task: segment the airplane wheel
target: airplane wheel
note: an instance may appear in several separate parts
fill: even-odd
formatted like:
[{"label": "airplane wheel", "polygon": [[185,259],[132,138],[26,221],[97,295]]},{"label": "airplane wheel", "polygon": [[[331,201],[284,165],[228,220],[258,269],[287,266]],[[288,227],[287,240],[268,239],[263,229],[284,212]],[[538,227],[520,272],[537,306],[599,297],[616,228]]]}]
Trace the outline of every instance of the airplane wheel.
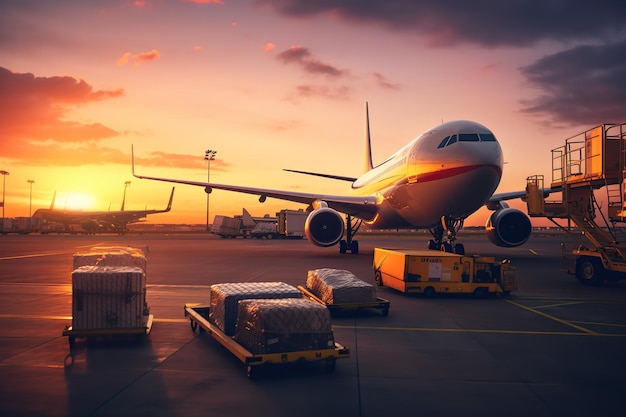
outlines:
[{"label": "airplane wheel", "polygon": [[341,254],[345,254],[347,251],[347,242],[345,240],[341,240],[340,243],[340,247],[339,251]]},{"label": "airplane wheel", "polygon": [[440,247],[440,251],[445,252],[451,253],[452,251],[452,246],[450,243],[446,242],[443,242]]},{"label": "airplane wheel", "polygon": [[359,245],[357,240],[351,242],[351,247],[350,249],[352,254],[358,254],[359,250]]},{"label": "airplane wheel", "polygon": [[465,251],[464,246],[463,244],[455,244],[454,249],[454,253],[461,255],[465,255]]},{"label": "airplane wheel", "polygon": [[431,239],[431,240],[428,241],[428,249],[431,250],[438,250],[438,249],[437,245],[435,241]]}]

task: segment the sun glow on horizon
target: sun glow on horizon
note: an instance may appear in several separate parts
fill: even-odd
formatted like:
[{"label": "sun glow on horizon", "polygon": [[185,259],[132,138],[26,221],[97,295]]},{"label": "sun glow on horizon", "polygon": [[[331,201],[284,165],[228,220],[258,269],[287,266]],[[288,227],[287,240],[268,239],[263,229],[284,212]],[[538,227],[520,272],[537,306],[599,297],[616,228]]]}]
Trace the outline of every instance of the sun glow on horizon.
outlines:
[{"label": "sun glow on horizon", "polygon": [[76,192],[71,192],[66,194],[58,196],[55,203],[55,207],[69,210],[80,210],[82,211],[93,210],[95,206],[95,200],[92,194]]}]

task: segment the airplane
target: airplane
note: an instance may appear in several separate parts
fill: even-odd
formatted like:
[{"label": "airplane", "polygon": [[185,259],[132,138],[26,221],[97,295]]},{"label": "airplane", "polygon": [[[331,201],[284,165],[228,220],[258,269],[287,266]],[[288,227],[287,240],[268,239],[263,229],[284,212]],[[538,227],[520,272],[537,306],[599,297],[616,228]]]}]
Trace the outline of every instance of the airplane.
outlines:
[{"label": "airplane", "polygon": [[[493,244],[503,247],[514,247],[524,244],[530,237],[532,226],[528,216],[520,210],[510,207],[505,200],[525,198],[525,191],[494,194],[501,180],[503,169],[503,153],[495,135],[484,125],[468,120],[449,121],[427,130],[375,167],[372,162],[368,104],[366,104],[365,151],[364,173],[358,178],[296,170],[287,171],[351,182],[350,195],[331,195],[320,193],[307,193],[139,175],[135,171],[134,150],[131,145],[133,177],[204,187],[207,194],[216,189],[258,195],[261,203],[269,197],[308,205],[309,214],[305,223],[305,234],[309,241],[320,247],[330,247],[339,244],[339,252],[358,254],[358,241],[353,239],[363,222],[371,229],[429,229],[433,237],[427,248],[462,254],[466,253],[464,246],[456,241],[457,233],[462,227],[465,219],[483,206],[493,211],[486,223],[486,235]],[[546,195],[557,190],[545,190]]]},{"label": "airplane", "polygon": [[173,186],[166,209],[159,210],[154,209],[148,210],[124,210],[124,200],[122,203],[122,210],[116,211],[86,211],[70,209],[58,209],[54,207],[56,196],[56,192],[54,193],[52,202],[50,208],[36,210],[32,217],[38,217],[51,222],[64,224],[66,231],[70,231],[71,225],[80,225],[85,231],[92,232],[114,231],[119,232],[126,232],[128,224],[144,221],[147,215],[168,212],[171,210],[175,188]]}]

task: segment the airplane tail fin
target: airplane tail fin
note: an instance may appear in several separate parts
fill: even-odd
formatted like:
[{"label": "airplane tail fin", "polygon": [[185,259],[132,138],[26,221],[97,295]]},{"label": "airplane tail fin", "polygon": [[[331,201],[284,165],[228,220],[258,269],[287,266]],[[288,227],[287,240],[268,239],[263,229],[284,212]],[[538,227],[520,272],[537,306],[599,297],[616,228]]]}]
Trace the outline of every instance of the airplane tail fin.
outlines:
[{"label": "airplane tail fin", "polygon": [[366,172],[370,171],[373,167],[371,149],[370,127],[369,122],[369,117],[368,104],[366,101],[366,115],[365,138],[365,163],[364,168]]},{"label": "airplane tail fin", "polygon": [[247,227],[253,227],[257,224],[256,223],[248,211],[244,208],[243,207],[242,214],[242,224]]}]

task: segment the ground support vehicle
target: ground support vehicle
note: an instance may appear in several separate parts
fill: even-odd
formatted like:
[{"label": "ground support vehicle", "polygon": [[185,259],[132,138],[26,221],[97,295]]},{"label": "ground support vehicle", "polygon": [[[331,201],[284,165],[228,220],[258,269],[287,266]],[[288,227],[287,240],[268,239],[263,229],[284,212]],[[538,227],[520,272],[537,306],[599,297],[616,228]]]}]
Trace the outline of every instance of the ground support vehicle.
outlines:
[{"label": "ground support vehicle", "polygon": [[[622,224],[626,222],[626,123],[620,124],[603,124],[567,139],[565,145],[552,150],[552,181],[549,189],[544,189],[544,175],[535,175],[527,178],[526,191],[526,198],[528,213],[530,217],[545,217],[563,230],[578,243],[577,248],[571,252],[576,258],[575,268],[567,268],[583,284],[599,285],[606,281],[614,281],[626,279],[626,238]],[[558,191],[561,195],[561,199],[546,200],[547,196]],[[601,196],[600,191],[605,191],[607,195]],[[566,225],[561,223],[567,221]]]},{"label": "ground support vehicle", "polygon": [[70,349],[74,349],[76,338],[86,338],[89,340],[100,338],[105,338],[123,336],[134,336],[140,341],[150,334],[153,322],[153,315],[151,314],[146,317],[144,326],[131,328],[111,328],[75,329],[71,326],[66,326],[62,334],[68,337]]},{"label": "ground support vehicle", "polygon": [[422,293],[427,296],[432,296],[438,293],[472,293],[479,297],[483,297],[491,293],[508,295],[512,291],[517,289],[517,270],[511,266],[508,260],[496,261],[494,257],[480,256],[469,256],[432,250],[411,250],[375,248],[373,264],[376,283],[380,286],[384,285],[405,293]]},{"label": "ground support vehicle", "polygon": [[189,317],[192,331],[205,331],[232,353],[243,363],[247,366],[247,371],[248,377],[253,377],[255,367],[262,365],[301,362],[325,361],[327,371],[334,371],[337,359],[348,358],[350,353],[349,349],[335,342],[335,347],[330,349],[296,351],[262,354],[253,354],[236,341],[233,337],[227,335],[216,326],[209,321],[209,306],[198,304],[186,304],[184,308],[185,317]]},{"label": "ground support vehicle", "polygon": [[380,310],[383,316],[387,316],[389,311],[390,303],[388,300],[378,297],[376,301],[347,303],[329,304],[324,301],[308,289],[303,286],[297,286],[298,290],[300,290],[306,298],[323,305],[327,307],[331,313],[341,313],[365,309],[373,309]]}]

